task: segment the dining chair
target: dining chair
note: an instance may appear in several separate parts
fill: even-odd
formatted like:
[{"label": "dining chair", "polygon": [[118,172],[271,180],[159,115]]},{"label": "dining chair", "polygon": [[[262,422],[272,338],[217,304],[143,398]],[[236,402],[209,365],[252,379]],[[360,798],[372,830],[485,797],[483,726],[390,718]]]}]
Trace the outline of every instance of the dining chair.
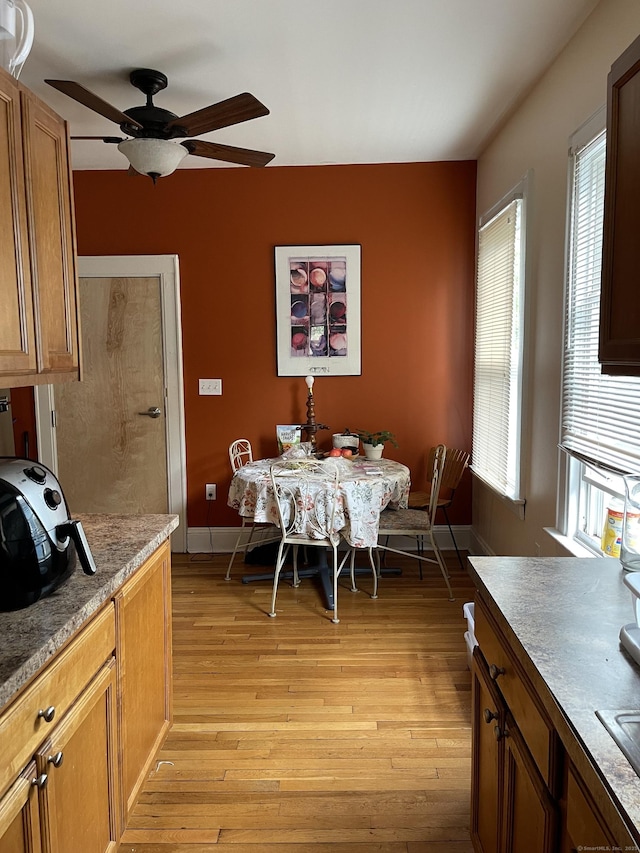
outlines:
[{"label": "dining chair", "polygon": [[[251,544],[255,531],[261,529],[266,530],[274,526],[268,524],[256,523],[250,518],[242,516],[240,530],[230,559],[225,577],[226,582],[231,579],[231,571],[236,554],[240,550],[246,551]],[[232,474],[248,463],[253,461],[253,456],[251,443],[248,439],[240,438],[231,443],[228,450]],[[265,544],[279,540],[279,535],[260,538],[260,544]],[[250,529],[248,539],[243,544],[242,541],[248,525]]]},{"label": "dining chair", "polygon": [[298,549],[302,546],[306,548],[321,548],[331,552],[331,562],[330,569],[333,581],[333,602],[334,606],[332,622],[339,623],[337,601],[338,577],[348,558],[348,551],[338,563],[338,547],[341,537],[334,529],[337,506],[340,499],[338,466],[328,460],[303,459],[273,462],[270,468],[271,481],[277,509],[281,536],[275,567],[270,617],[276,617],[275,607],[279,578],[288,553],[292,549],[293,577],[293,587],[298,587],[300,582],[298,571]]},{"label": "dining chair", "polygon": [[[470,455],[467,451],[451,448],[447,448],[439,495],[436,509],[443,511],[444,515],[461,568],[465,567],[455,539],[447,511],[451,505],[457,488],[470,461]],[[409,507],[422,510],[429,507],[430,497],[430,490],[410,492],[408,503]],[[433,455],[436,449],[431,447],[428,463],[428,470],[433,471]]]},{"label": "dining chair", "polygon": [[[379,533],[379,540],[375,553],[379,565],[379,551],[387,551],[419,560],[421,580],[422,578],[422,562],[438,564],[449,593],[449,600],[454,600],[449,580],[449,575],[434,534],[434,523],[440,487],[446,460],[447,451],[445,445],[441,444],[434,448],[429,504],[423,509],[406,508],[398,510],[386,509],[380,514]],[[428,539],[434,554],[434,558],[425,557],[421,550],[417,552],[410,552],[392,547],[387,544],[390,538],[399,536]],[[386,544],[381,544],[380,539],[384,539]]]}]

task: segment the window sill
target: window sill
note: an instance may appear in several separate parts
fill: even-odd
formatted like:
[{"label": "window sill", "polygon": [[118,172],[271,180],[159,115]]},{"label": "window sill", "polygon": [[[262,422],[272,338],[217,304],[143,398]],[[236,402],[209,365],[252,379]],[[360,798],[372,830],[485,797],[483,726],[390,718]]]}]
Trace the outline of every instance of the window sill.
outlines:
[{"label": "window sill", "polygon": [[522,499],[511,498],[505,495],[471,468],[471,472],[477,480],[514,513],[520,520],[524,520],[525,516],[525,509],[526,501]]},{"label": "window sill", "polygon": [[585,557],[603,557],[602,553],[591,549],[581,544],[574,539],[563,534],[555,528],[544,527],[544,531],[555,541],[572,556],[584,558]]}]

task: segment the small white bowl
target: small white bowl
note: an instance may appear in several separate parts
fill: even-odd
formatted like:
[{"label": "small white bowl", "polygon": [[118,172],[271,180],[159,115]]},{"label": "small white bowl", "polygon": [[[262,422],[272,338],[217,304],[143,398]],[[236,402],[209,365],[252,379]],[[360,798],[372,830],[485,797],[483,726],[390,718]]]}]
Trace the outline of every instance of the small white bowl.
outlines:
[{"label": "small white bowl", "polygon": [[340,449],[348,447],[353,451],[354,455],[359,451],[359,437],[354,434],[333,434],[332,439],[333,447]]}]

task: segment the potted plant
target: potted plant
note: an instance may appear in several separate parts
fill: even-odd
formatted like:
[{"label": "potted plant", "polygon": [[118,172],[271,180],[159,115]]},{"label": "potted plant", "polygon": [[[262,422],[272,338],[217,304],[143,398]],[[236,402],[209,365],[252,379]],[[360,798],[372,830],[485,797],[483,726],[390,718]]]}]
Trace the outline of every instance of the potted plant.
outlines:
[{"label": "potted plant", "polygon": [[357,434],[362,442],[366,458],[371,459],[380,459],[382,456],[384,445],[387,441],[398,447],[395,435],[389,431],[384,431],[370,432],[362,430],[357,430]]}]

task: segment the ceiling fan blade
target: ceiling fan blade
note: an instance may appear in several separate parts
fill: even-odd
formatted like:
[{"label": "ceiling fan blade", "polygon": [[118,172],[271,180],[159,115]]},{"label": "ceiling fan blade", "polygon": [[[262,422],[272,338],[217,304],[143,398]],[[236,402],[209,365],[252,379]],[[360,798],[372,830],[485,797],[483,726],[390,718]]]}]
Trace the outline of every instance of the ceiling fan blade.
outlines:
[{"label": "ceiling fan blade", "polygon": [[46,79],[45,82],[64,94],[99,114],[119,125],[125,123],[141,129],[142,125],[93,93],[79,84],[72,81],[60,80],[52,80]]},{"label": "ceiling fan blade", "polygon": [[215,130],[269,114],[269,109],[249,93],[243,93],[223,101],[175,119],[168,123],[167,128],[179,127],[184,129],[190,137]]},{"label": "ceiling fan blade", "polygon": [[118,144],[121,142],[125,141],[125,137],[99,136],[70,136],[71,140],[94,140],[112,144]]},{"label": "ceiling fan blade", "polygon": [[263,167],[274,158],[275,154],[199,140],[190,140],[190,141],[182,143],[193,155],[230,162],[242,165],[257,167]]}]

